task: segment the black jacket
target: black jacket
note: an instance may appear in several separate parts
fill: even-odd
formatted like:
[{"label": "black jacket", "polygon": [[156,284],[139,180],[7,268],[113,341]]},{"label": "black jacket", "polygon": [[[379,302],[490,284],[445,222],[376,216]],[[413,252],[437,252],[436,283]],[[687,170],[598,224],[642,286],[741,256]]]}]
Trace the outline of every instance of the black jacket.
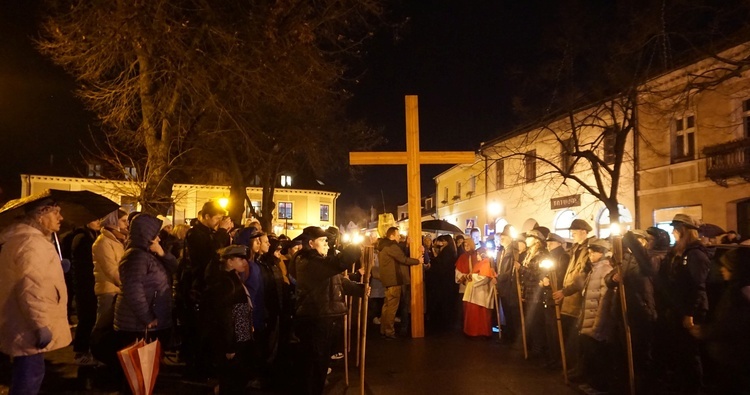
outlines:
[{"label": "black jacket", "polygon": [[[625,287],[628,316],[631,325],[642,323],[642,321],[655,321],[657,317],[654,289],[654,279],[658,272],[659,264],[659,258],[652,258],[632,233],[628,231],[623,238],[623,245],[631,252],[624,254],[622,263],[620,267]],[[604,278],[609,289],[613,289],[619,285],[611,279],[619,269],[615,268]]]},{"label": "black jacket", "polygon": [[699,242],[695,242],[687,246],[686,250],[681,255],[669,254],[661,268],[661,275],[666,276],[667,294],[669,298],[669,308],[680,320],[684,316],[692,316],[698,322],[705,317],[708,310],[708,300],[706,290],[706,282],[711,264],[706,248]]},{"label": "black jacket", "polygon": [[94,284],[95,284],[93,259],[92,252],[92,246],[98,235],[96,232],[87,227],[83,227],[75,230],[72,238],[70,255],[76,289],[82,292],[93,293]]},{"label": "black jacket", "polygon": [[201,305],[207,308],[200,310],[206,314],[202,317],[208,325],[212,344],[215,348],[215,352],[220,355],[237,352],[239,345],[250,340],[252,336],[252,309],[243,284],[236,271],[215,270],[207,276],[207,287],[202,296]]},{"label": "black jacket", "polygon": [[361,284],[353,283],[340,274],[352,265],[360,257],[360,249],[356,246],[349,246],[340,254],[333,256],[321,256],[316,250],[310,249],[301,250],[295,257],[297,278],[297,295],[296,318],[312,318],[342,316],[347,312],[344,295],[364,296],[364,290]]}]

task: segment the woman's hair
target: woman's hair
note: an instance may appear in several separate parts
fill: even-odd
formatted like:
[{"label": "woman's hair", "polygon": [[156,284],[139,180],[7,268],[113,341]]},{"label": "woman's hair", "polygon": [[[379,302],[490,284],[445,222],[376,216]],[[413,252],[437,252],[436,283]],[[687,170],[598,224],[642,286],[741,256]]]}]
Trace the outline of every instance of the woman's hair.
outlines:
[{"label": "woman's hair", "polygon": [[467,251],[471,251],[476,250],[476,244],[472,238],[466,238],[465,237],[464,242],[466,245],[465,250]]},{"label": "woman's hair", "polygon": [[106,228],[110,228],[119,229],[119,222],[120,218],[128,215],[128,213],[121,209],[112,212],[103,218],[102,217],[101,225]]},{"label": "woman's hair", "polygon": [[170,233],[174,236],[181,240],[185,239],[188,231],[190,228],[190,226],[186,224],[179,224],[175,225]]},{"label": "woman's hair", "polygon": [[676,255],[681,255],[684,253],[688,246],[696,242],[700,243],[700,239],[697,229],[693,229],[677,225],[674,229],[678,232],[680,236],[676,243],[675,242],[674,251]]}]

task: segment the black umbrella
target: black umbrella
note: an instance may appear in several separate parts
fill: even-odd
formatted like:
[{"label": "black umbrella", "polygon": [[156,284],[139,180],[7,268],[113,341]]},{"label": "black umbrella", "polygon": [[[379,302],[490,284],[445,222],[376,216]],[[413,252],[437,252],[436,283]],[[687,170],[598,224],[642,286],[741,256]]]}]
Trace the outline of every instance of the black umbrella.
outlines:
[{"label": "black umbrella", "polygon": [[443,232],[457,234],[463,234],[464,231],[452,224],[444,220],[429,220],[422,222],[422,231],[427,232]]},{"label": "black umbrella", "polygon": [[699,226],[698,229],[699,234],[705,237],[713,238],[726,233],[722,228],[717,225],[706,223]]},{"label": "black umbrella", "polygon": [[61,208],[61,213],[66,222],[70,222],[76,225],[83,225],[92,221],[103,217],[119,208],[118,204],[107,198],[90,191],[66,191],[62,190],[48,189],[41,193],[10,201],[0,208],[0,228],[4,228],[18,218],[25,214],[25,206],[43,199],[53,199]]}]

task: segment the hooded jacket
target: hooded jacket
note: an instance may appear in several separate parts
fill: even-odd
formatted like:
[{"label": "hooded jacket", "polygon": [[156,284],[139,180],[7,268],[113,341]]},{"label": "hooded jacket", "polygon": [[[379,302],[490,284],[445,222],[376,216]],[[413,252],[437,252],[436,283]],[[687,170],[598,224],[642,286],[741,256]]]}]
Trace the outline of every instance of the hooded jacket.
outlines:
[{"label": "hooded jacket", "polygon": [[161,226],[161,220],[150,215],[140,214],[132,221],[129,241],[119,268],[120,277],[122,284],[122,293],[116,303],[114,325],[116,330],[123,331],[142,332],[154,319],[158,320],[157,325],[154,330],[166,329],[172,327],[172,301],[171,276],[177,266],[177,262],[173,255],[166,250],[164,257],[159,258],[153,253],[149,251],[150,244],[157,236]]},{"label": "hooded jacket", "polygon": [[387,239],[381,239],[378,246],[379,252],[378,256],[380,268],[380,278],[384,287],[387,287],[410,284],[410,277],[409,266],[411,266],[419,264],[419,260],[413,258],[407,257],[396,241]]},{"label": "hooded jacket", "polygon": [[124,246],[110,230],[103,228],[100,234],[92,246],[92,251],[94,270],[95,283],[94,290],[96,295],[119,293],[121,284],[119,272],[119,265],[125,251]]},{"label": "hooded jacket", "polygon": [[[60,259],[50,239],[39,230],[26,224],[16,224],[9,227],[0,237],[0,350],[11,356],[19,356],[32,355],[65,347],[69,345],[72,340],[67,318],[67,291]],[[52,340],[46,348],[39,350],[36,346],[38,340],[36,331],[46,326],[52,333]]]}]

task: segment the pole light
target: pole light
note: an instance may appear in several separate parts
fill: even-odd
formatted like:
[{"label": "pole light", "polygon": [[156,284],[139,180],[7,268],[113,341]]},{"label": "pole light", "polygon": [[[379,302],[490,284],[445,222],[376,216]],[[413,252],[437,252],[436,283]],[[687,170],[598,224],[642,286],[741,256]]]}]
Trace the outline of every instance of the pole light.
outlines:
[{"label": "pole light", "polygon": [[[567,364],[564,338],[563,336],[560,305],[558,303],[554,302],[558,334],[558,338],[561,356],[561,359],[565,383],[568,384]],[[554,269],[555,265],[551,259],[547,258],[542,261],[539,266],[540,268],[548,271],[550,278],[550,285],[553,292],[557,292],[557,274]]]},{"label": "pole light", "polygon": [[222,209],[226,209],[228,205],[229,201],[229,199],[224,197],[219,199],[218,200],[219,205]]}]

